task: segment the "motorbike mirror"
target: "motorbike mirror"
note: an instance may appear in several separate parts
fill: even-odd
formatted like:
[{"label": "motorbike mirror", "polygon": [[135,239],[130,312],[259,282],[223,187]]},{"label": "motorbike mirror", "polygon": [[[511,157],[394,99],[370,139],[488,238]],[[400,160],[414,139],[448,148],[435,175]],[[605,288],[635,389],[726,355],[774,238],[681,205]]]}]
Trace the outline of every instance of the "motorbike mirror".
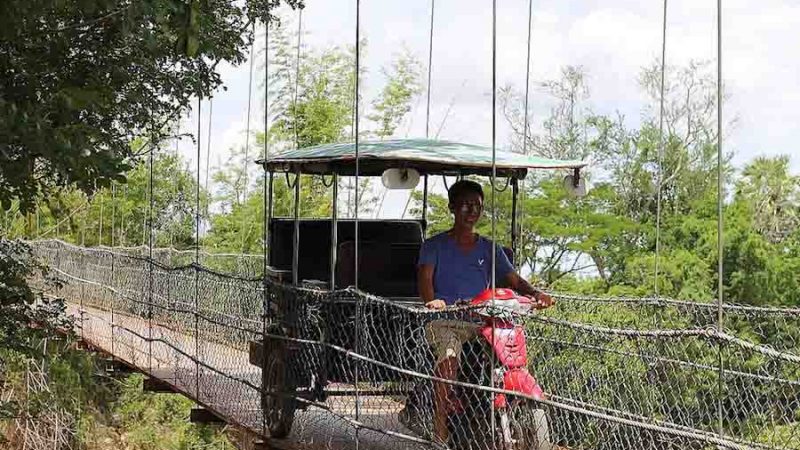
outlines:
[{"label": "motorbike mirror", "polygon": [[418,171],[414,169],[402,168],[391,168],[384,171],[381,178],[383,185],[388,189],[412,189],[418,185],[420,179],[420,175]]}]

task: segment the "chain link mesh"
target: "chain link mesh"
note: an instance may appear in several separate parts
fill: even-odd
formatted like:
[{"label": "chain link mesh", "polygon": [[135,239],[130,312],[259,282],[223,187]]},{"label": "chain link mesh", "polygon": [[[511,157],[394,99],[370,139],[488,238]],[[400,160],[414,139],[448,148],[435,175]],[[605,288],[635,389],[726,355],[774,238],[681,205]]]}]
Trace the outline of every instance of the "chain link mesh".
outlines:
[{"label": "chain link mesh", "polygon": [[[477,327],[479,321],[470,307],[431,313],[410,302],[384,299],[353,290],[333,291],[291,286],[261,277],[261,257],[202,254],[203,265],[191,264],[194,253],[155,249],[151,261],[138,249],[81,248],[56,240],[32,242],[35,251],[63,285],[55,294],[67,299],[85,340],[169,384],[232,423],[318,448],[352,448],[357,438],[361,448],[419,448],[432,445],[436,386],[448,386],[451,405],[449,448],[464,449],[525,448],[536,449],[687,449],[736,448],[800,449],[800,356],[798,349],[800,310],[725,305],[726,330],[716,330],[716,305],[680,300],[607,298],[555,294],[557,306],[536,314],[515,315],[514,322],[525,329],[530,372],[547,393],[543,399],[503,390],[495,375],[500,365],[485,340],[471,338],[462,346],[456,380],[441,379],[429,341],[436,321],[457,320]],[[493,408],[493,400],[502,393],[510,400],[507,408]],[[723,416],[716,410],[721,400]]]}]

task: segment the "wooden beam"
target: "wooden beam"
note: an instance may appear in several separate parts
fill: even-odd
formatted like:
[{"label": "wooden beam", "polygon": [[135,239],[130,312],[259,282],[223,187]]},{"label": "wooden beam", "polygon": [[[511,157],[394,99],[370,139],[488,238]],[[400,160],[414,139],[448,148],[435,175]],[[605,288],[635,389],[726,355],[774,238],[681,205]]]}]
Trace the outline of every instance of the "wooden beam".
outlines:
[{"label": "wooden beam", "polygon": [[172,386],[162,380],[157,378],[149,377],[144,380],[143,385],[143,392],[164,393],[176,393]]},{"label": "wooden beam", "polygon": [[104,369],[107,374],[124,375],[131,374],[137,372],[133,368],[126,364],[120,361],[113,359],[108,358],[104,361],[103,365]]},{"label": "wooden beam", "polygon": [[305,444],[297,443],[293,443],[289,441],[285,440],[273,439],[258,439],[253,441],[252,450],[298,450],[306,448]]},{"label": "wooden beam", "polygon": [[190,413],[190,422],[194,423],[213,424],[219,424],[227,422],[211,411],[207,409],[203,408],[193,408]]}]

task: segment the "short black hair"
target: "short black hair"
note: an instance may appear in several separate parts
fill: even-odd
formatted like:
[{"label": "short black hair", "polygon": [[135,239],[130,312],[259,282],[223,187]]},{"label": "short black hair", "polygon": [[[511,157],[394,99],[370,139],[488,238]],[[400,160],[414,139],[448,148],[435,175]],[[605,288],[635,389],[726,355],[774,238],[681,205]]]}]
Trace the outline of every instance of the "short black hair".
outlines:
[{"label": "short black hair", "polygon": [[483,190],[480,184],[474,181],[462,179],[454,183],[448,190],[448,200],[451,205],[459,198],[468,193],[475,193],[479,195],[482,200],[484,196]]}]

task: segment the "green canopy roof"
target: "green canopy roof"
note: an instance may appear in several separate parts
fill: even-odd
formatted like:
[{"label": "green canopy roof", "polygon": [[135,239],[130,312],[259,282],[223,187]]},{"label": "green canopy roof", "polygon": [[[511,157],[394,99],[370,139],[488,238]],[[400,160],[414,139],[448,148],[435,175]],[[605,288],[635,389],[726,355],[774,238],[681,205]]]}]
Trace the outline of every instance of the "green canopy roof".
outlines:
[{"label": "green canopy roof", "polygon": [[[422,139],[399,139],[393,140],[359,142],[359,175],[376,176],[382,174],[385,169],[394,167],[413,168],[424,174],[467,174],[490,175],[492,166],[492,151],[491,147],[446,141]],[[269,170],[277,172],[297,172],[312,174],[330,174],[351,175],[355,173],[355,143],[328,144],[286,151],[276,154],[265,160],[257,161]],[[525,176],[527,169],[578,169],[587,165],[581,160],[556,160],[514,153],[498,149],[494,154],[498,176],[515,176],[521,178]]]}]

